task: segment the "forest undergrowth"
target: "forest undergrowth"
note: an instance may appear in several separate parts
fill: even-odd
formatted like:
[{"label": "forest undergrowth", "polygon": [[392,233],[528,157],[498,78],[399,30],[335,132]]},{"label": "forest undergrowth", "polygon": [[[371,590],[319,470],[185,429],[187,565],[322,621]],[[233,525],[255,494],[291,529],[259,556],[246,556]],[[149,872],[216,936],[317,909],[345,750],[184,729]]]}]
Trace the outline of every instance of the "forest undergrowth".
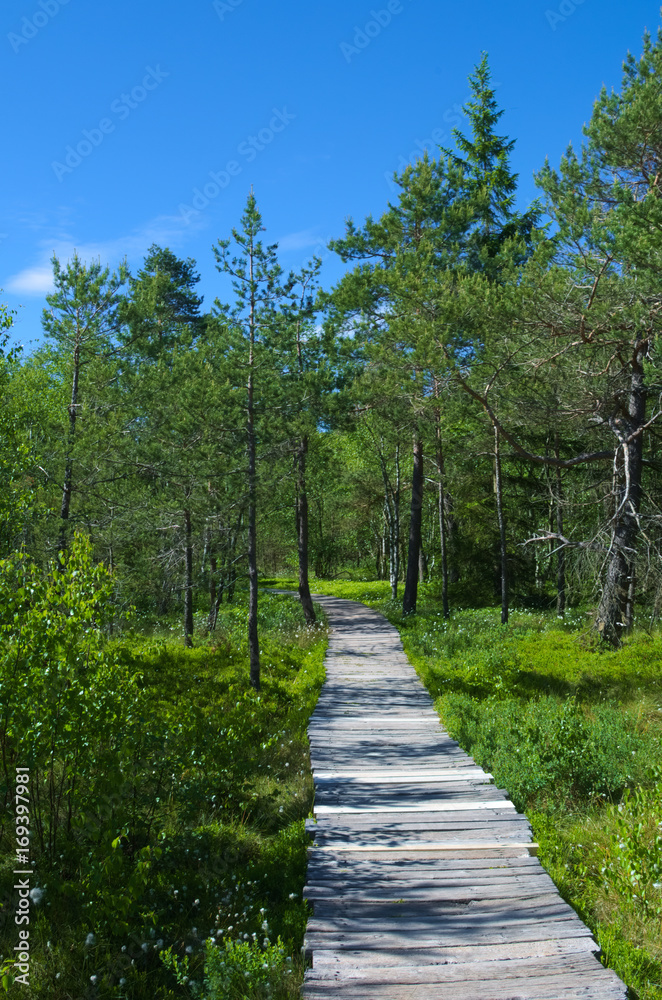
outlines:
[{"label": "forest undergrowth", "polygon": [[[109,582],[105,569],[93,566],[89,546],[80,538],[62,570],[47,578],[20,557],[2,564],[0,740],[6,767],[0,782],[0,964],[7,996],[24,1000],[147,1000],[197,997],[212,1000],[297,997],[303,973],[300,950],[308,914],[302,895],[305,878],[307,837],[303,826],[314,796],[305,728],[322,684],[326,626],[306,626],[300,606],[286,597],[263,595],[260,602],[262,685],[258,694],[249,686],[245,596],[238,592],[233,605],[222,604],[215,633],[207,635],[201,612],[192,649],[183,649],[180,625],[135,615],[120,635],[108,639],[104,613]],[[31,891],[29,985],[15,981],[14,948],[17,943],[13,767],[29,767]]]},{"label": "forest undergrowth", "polygon": [[500,623],[500,609],[491,607],[457,609],[445,620],[434,588],[422,587],[416,614],[403,618],[401,603],[391,601],[387,582],[314,580],[312,591],[358,600],[382,612],[400,630],[406,652],[432,696],[446,728],[527,815],[540,848],[540,859],[564,896],[592,930],[603,952],[603,959],[642,1000],[662,1000],[662,745],[662,631],[646,621],[616,651],[595,638],[589,609],[573,608],[560,620],[555,613],[513,608],[508,626]]}]

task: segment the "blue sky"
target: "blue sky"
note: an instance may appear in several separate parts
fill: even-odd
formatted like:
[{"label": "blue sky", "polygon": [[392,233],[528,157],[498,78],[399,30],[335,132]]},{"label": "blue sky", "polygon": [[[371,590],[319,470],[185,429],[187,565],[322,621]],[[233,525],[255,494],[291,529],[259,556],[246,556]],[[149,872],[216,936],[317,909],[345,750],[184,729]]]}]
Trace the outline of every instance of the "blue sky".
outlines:
[{"label": "blue sky", "polygon": [[[111,4],[80,0],[4,0],[0,17],[0,67],[5,141],[4,182],[0,189],[0,297],[16,312],[14,339],[29,346],[41,337],[40,317],[49,285],[51,253],[67,260],[75,247],[85,259],[98,258],[114,267],[125,255],[134,273],[154,241],[197,261],[206,306],[227,289],[214,267],[211,245],[237,225],[252,183],[267,228],[266,239],[280,244],[283,267],[297,267],[344,230],[344,219],[380,213],[393,193],[391,176],[425,146],[435,153],[435,142],[448,143],[468,92],[467,77],[486,49],[501,103],[503,132],[517,141],[512,163],[520,175],[519,201],[523,207],[536,195],[532,175],[548,156],[556,164],[570,140],[577,142],[601,85],[619,87],[622,61],[629,49],[638,55],[645,27],[655,32],[660,21],[659,1],[635,0],[417,0],[333,0],[324,4],[259,0],[116,0]],[[327,288],[343,273],[339,260],[326,254],[323,275]]]}]

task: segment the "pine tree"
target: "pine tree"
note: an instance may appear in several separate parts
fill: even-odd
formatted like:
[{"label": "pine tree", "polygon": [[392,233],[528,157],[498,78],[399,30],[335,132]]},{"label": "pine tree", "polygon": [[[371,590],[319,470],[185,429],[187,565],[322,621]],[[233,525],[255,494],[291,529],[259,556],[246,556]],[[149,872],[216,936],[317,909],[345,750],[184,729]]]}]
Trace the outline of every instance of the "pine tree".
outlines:
[{"label": "pine tree", "polygon": [[68,428],[65,447],[64,472],[60,513],[61,522],[59,546],[61,551],[67,546],[67,528],[71,511],[72,496],[76,488],[74,480],[74,455],[80,411],[85,402],[90,403],[94,379],[87,376],[117,354],[121,323],[120,307],[121,301],[120,290],[129,277],[125,264],[113,274],[98,261],[86,266],[75,253],[72,259],[64,269],[55,255],[52,259],[55,290],[47,296],[48,309],[43,310],[42,324],[48,338],[53,341],[63,369],[62,373],[71,386],[68,410]]},{"label": "pine tree", "polygon": [[281,283],[282,271],[277,260],[276,245],[264,245],[259,236],[264,229],[254,194],[251,190],[239,229],[232,229],[232,239],[219,240],[213,249],[219,271],[230,275],[236,300],[232,307],[224,305],[217,299],[215,303],[217,317],[223,318],[234,333],[234,366],[245,387],[244,403],[247,468],[247,503],[249,600],[248,637],[250,661],[250,683],[258,691],[260,686],[260,660],[258,630],[257,506],[258,492],[258,421],[268,378],[267,369],[268,342],[278,324],[278,308],[285,291]]}]

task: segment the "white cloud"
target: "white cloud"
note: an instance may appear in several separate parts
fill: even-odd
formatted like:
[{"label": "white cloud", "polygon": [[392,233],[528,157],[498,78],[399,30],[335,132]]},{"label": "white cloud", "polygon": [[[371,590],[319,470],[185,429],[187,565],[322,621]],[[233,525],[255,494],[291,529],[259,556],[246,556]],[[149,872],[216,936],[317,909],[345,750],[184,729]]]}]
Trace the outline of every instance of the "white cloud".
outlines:
[{"label": "white cloud", "polygon": [[181,216],[159,216],[127,234],[101,242],[85,243],[61,232],[54,238],[39,240],[37,258],[33,263],[5,280],[3,286],[8,292],[29,296],[42,296],[53,289],[51,258],[54,254],[65,264],[76,252],[81,260],[86,263],[100,259],[102,264],[115,268],[126,257],[129,263],[141,261],[149,247],[154,243],[175,249],[189,238],[195,225],[186,225]]},{"label": "white cloud", "polygon": [[19,294],[42,296],[53,289],[52,268],[43,266],[35,266],[28,268],[9,278],[6,283],[6,291]]},{"label": "white cloud", "polygon": [[277,241],[279,249],[284,252],[316,247],[323,248],[327,241],[320,236],[313,228],[288,234]]}]

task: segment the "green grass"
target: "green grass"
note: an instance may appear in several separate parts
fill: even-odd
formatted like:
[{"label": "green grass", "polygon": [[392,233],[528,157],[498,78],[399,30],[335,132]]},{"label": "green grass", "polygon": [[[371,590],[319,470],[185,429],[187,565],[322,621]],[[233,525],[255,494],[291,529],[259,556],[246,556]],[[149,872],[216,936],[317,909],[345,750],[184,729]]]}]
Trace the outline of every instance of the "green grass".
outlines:
[{"label": "green grass", "polygon": [[[238,594],[236,604],[222,607],[215,634],[206,636],[200,619],[193,650],[182,648],[178,624],[135,621],[133,631],[100,646],[98,673],[81,680],[83,696],[93,704],[108,673],[125,679],[128,696],[113,702],[113,712],[96,716],[98,729],[85,728],[86,712],[80,714],[78,730],[61,734],[62,760],[77,762],[77,782],[72,786],[63,763],[55,762],[55,777],[65,788],[55,849],[31,840],[36,874],[30,883],[42,892],[30,909],[30,986],[5,981],[9,998],[166,1000],[202,995],[214,1000],[233,995],[219,971],[218,955],[231,955],[238,975],[269,958],[270,982],[252,975],[243,997],[295,997],[302,978],[301,946],[308,910],[302,899],[308,839],[303,826],[314,796],[305,727],[322,685],[326,630],[324,624],[308,628],[298,605],[286,597],[263,595],[260,599],[262,689],[257,695],[248,684],[245,596]],[[0,814],[0,952],[8,960],[16,943],[13,841],[13,815]],[[46,787],[49,761],[39,761],[38,723],[34,735],[15,751],[29,755],[36,792]],[[41,800],[41,820],[48,824],[49,805]],[[67,825],[67,801],[73,806],[73,822]],[[34,684],[43,683],[42,670],[35,672]]]},{"label": "green grass", "polygon": [[607,649],[592,637],[589,615],[574,609],[561,621],[555,614],[514,609],[508,626],[501,625],[499,608],[460,609],[444,620],[438,599],[423,586],[417,614],[403,619],[400,603],[390,601],[390,587],[383,581],[314,581],[310,590],[361,601],[383,612],[400,631],[406,652],[430,692],[446,728],[527,814],[541,848],[541,859],[561,891],[593,931],[603,951],[603,958],[642,1000],[662,1000],[660,919],[662,915],[662,684],[662,635],[658,632],[638,631],[617,651]]}]

